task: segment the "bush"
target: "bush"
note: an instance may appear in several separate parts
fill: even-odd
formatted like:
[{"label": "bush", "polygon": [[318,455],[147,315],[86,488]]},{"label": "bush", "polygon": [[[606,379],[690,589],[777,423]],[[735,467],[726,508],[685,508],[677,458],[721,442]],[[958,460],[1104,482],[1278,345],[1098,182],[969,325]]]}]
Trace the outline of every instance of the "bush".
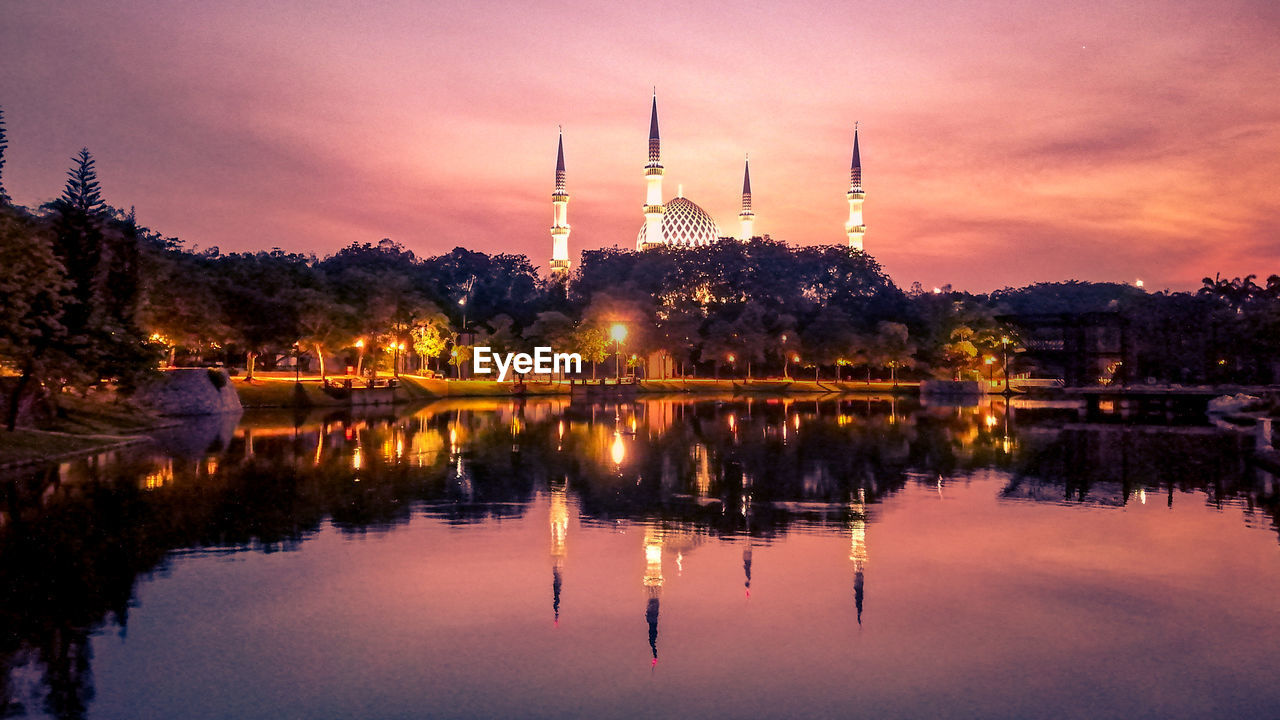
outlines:
[{"label": "bush", "polygon": [[221,370],[211,368],[207,371],[211,384],[220,391],[227,385],[227,377]]}]

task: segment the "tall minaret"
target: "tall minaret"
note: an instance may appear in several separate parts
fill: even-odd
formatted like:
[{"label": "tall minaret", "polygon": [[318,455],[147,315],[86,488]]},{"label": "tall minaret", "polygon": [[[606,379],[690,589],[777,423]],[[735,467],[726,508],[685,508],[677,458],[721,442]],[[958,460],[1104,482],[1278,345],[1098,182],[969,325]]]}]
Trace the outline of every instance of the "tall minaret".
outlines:
[{"label": "tall minaret", "polygon": [[857,124],[855,122],[855,135],[850,180],[850,187],[847,193],[847,197],[849,204],[849,218],[845,227],[848,238],[849,247],[858,250],[863,250],[863,238],[866,228],[863,222],[862,206],[865,196],[862,186]]},{"label": "tall minaret", "polygon": [[571,264],[569,259],[567,245],[570,229],[567,219],[567,205],[569,198],[566,188],[566,174],[563,149],[563,136],[561,131],[558,145],[555,189],[552,196],[553,204],[553,224],[550,230],[553,242],[553,251],[550,263],[550,268],[553,275],[567,275]]},{"label": "tall minaret", "polygon": [[754,235],[754,214],[752,210],[752,201],[749,172],[749,155],[744,162],[744,178],[742,194],[742,207],[739,217],[741,223],[740,240],[748,242]]},{"label": "tall minaret", "polygon": [[647,196],[644,211],[646,219],[645,241],[641,249],[665,244],[662,229],[662,222],[664,212],[662,186],[663,167],[660,161],[660,143],[655,89],[652,106],[648,156],[648,162],[645,167],[645,174],[647,186]]}]

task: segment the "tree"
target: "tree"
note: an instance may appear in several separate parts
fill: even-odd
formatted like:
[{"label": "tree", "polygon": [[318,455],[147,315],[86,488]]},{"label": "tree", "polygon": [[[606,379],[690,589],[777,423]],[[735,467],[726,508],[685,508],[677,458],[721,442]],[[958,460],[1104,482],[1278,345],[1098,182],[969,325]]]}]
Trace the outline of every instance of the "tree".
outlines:
[{"label": "tree", "polygon": [[32,384],[55,384],[59,369],[68,365],[68,357],[59,352],[66,328],[60,323],[67,286],[63,268],[53,250],[53,239],[48,229],[26,214],[9,207],[0,207],[0,298],[5,299],[0,304],[0,364],[11,366],[20,375],[8,399],[7,427],[11,432],[15,428],[22,401]]},{"label": "tree", "polygon": [[765,321],[765,311],[762,305],[754,301],[747,301],[733,324],[733,330],[739,350],[738,357],[747,364],[747,380],[752,379],[752,364],[765,361],[765,349],[769,338]]},{"label": "tree", "polygon": [[604,361],[608,355],[609,339],[604,330],[594,325],[582,323],[577,327],[574,337],[574,347],[583,359],[592,363],[592,380],[596,379],[597,373],[597,364]]},{"label": "tree", "polygon": [[[574,322],[566,315],[557,311],[545,311],[538,314],[536,321],[525,330],[523,335],[527,340],[540,343],[551,348],[556,352],[562,352],[574,345]],[[560,371],[562,381],[564,369]]]},{"label": "tree", "polygon": [[802,340],[805,350],[804,361],[815,367],[815,380],[817,380],[820,367],[824,365],[833,365],[837,367],[837,382],[839,378],[839,362],[846,357],[850,347],[854,341],[854,330],[849,316],[841,309],[831,304],[823,308],[804,330]]},{"label": "tree", "polygon": [[128,214],[112,211],[102,200],[94,160],[87,149],[82,149],[68,175],[62,196],[45,207],[56,236],[54,249],[65,270],[70,287],[64,307],[63,323],[67,331],[63,341],[68,355],[75,357],[81,369],[80,378],[91,383],[105,377],[115,378],[126,388],[141,375],[154,368],[154,357],[146,344],[138,319],[142,294],[139,272],[139,228],[131,210]]},{"label": "tree", "polygon": [[732,324],[723,320],[716,320],[711,322],[704,336],[700,351],[700,361],[705,362],[712,362],[714,377],[718,379],[721,364],[725,362],[735,363],[739,349],[738,337]]},{"label": "tree", "polygon": [[882,321],[877,325],[877,339],[876,348],[878,356],[878,361],[882,366],[890,369],[892,383],[897,386],[897,377],[896,373],[899,368],[908,368],[913,366],[916,347],[909,339],[909,332],[906,325],[894,322]]},{"label": "tree", "polygon": [[179,241],[148,232],[143,234],[141,245],[140,275],[144,280],[139,312],[139,322],[145,334],[164,343],[169,349],[168,365],[173,365],[178,348],[194,349],[199,353],[224,346],[233,334],[227,323],[217,285],[219,268],[208,254],[201,255],[181,250]]},{"label": "tree", "polygon": [[7,134],[4,121],[3,107],[0,107],[0,205],[8,204],[9,198],[5,189],[3,181],[3,172],[5,161],[5,155],[8,145],[7,138]]},{"label": "tree", "polygon": [[680,375],[684,376],[684,363],[692,360],[693,354],[699,341],[699,331],[703,321],[701,314],[693,310],[678,308],[658,313],[655,341],[656,346],[663,353],[662,378],[666,377],[666,357],[680,363]]},{"label": "tree", "polygon": [[448,338],[442,325],[429,321],[420,321],[410,331],[413,351],[424,360],[424,364],[433,363],[447,346]]},{"label": "tree", "polygon": [[291,299],[298,317],[299,346],[309,345],[317,356],[322,383],[327,377],[324,353],[326,347],[339,347],[350,341],[354,319],[354,308],[334,300],[329,292],[313,288],[299,288]]},{"label": "tree", "polygon": [[473,352],[471,346],[455,344],[451,351],[450,355],[449,364],[455,366],[458,379],[462,378],[462,368],[471,360]]},{"label": "tree", "polygon": [[972,329],[967,326],[961,326],[954,329],[950,336],[950,341],[943,349],[944,358],[953,380],[961,380],[963,376],[976,370],[975,361],[978,355],[978,350],[973,341],[974,333]]},{"label": "tree", "polygon": [[228,323],[234,331],[232,340],[245,356],[246,380],[252,380],[258,357],[266,352],[290,347],[301,335],[298,329],[298,309],[290,300],[296,289],[310,280],[311,270],[305,256],[285,253],[277,249],[270,252],[246,253],[222,256],[219,265],[219,293]]}]

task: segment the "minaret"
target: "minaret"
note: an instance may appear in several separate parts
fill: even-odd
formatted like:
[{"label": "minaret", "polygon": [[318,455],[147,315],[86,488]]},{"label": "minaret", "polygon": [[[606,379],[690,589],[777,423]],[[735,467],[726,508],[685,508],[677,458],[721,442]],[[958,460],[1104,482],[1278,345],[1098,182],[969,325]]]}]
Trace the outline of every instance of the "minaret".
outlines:
[{"label": "minaret", "polygon": [[660,142],[655,90],[652,103],[648,158],[648,162],[645,167],[645,174],[647,186],[647,196],[644,211],[646,219],[645,241],[638,250],[665,244],[662,229],[662,223],[664,211],[662,188],[662,178],[664,171],[660,161]]},{"label": "minaret", "polygon": [[748,242],[754,235],[754,214],[752,210],[752,201],[749,172],[749,155],[744,162],[744,178],[742,194],[742,207],[739,217],[741,223],[740,240]]},{"label": "minaret", "polygon": [[570,229],[567,219],[567,205],[569,198],[566,188],[566,174],[563,149],[563,136],[561,131],[558,145],[555,190],[552,195],[553,205],[553,224],[550,230],[553,242],[553,249],[550,268],[553,275],[566,275],[570,267],[567,245]]},{"label": "minaret", "polygon": [[845,227],[848,238],[849,248],[863,251],[863,238],[866,228],[863,222],[862,208],[865,195],[862,184],[857,124],[855,122],[855,135],[851,168],[850,187],[847,193],[847,197],[849,204],[849,218]]}]

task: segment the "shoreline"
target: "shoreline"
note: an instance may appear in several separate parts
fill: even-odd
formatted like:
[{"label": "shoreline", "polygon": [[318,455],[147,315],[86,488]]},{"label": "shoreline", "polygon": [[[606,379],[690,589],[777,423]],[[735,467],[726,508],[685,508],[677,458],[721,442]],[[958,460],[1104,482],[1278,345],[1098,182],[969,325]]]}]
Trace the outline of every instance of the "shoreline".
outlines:
[{"label": "shoreline", "polygon": [[[153,442],[149,435],[122,435],[80,434],[24,428],[20,428],[13,431],[0,431],[0,445],[0,473],[8,473],[30,467],[59,462],[86,455],[92,455],[141,444]],[[36,448],[46,442],[64,442],[79,446],[70,449],[47,452]],[[174,424],[164,424],[155,428],[169,427]]]},{"label": "shoreline", "polygon": [[[511,381],[430,378],[416,375],[401,375],[393,392],[382,386],[371,391],[369,398],[343,397],[324,388],[317,377],[296,378],[258,374],[251,382],[236,377],[232,382],[243,408],[312,408],[399,404],[453,397],[498,397],[569,396],[576,394],[568,381],[526,381],[523,392],[515,392],[518,383]],[[913,395],[919,393],[919,383],[914,381],[891,382],[885,381],[872,382],[768,378],[748,380],[737,378],[695,379],[642,379],[631,385],[592,385],[594,392],[583,396],[603,397],[660,394],[747,394],[780,395],[846,394],[850,395],[883,394]],[[355,393],[368,392],[357,387]]]}]

